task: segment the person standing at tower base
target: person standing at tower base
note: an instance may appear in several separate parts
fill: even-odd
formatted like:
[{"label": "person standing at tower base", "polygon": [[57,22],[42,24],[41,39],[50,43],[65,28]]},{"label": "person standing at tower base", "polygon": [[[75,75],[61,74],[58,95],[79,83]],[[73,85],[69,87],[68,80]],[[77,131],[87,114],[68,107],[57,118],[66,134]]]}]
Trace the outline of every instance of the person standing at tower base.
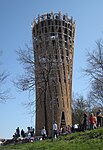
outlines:
[{"label": "person standing at tower base", "polygon": [[53,131],[54,135],[53,133],[55,139],[56,137],[57,139],[57,125],[56,120],[53,125]]}]

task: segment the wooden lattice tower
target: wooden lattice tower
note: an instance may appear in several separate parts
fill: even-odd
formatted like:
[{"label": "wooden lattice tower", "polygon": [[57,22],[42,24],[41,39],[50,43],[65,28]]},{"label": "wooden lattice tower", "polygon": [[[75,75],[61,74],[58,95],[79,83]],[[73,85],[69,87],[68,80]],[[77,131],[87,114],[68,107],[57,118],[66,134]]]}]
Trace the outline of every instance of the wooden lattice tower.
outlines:
[{"label": "wooden lattice tower", "polygon": [[45,126],[47,131],[48,131],[48,135],[51,135],[52,124],[54,120],[56,120],[59,128],[61,126],[71,125],[72,123],[72,110],[71,106],[72,102],[72,75],[73,65],[74,45],[75,27],[75,23],[72,18],[73,17],[69,18],[68,15],[62,15],[60,12],[55,14],[52,12],[50,13],[44,14],[40,16],[39,15],[37,19],[34,19],[32,26],[32,35],[34,51],[35,65],[35,74],[36,96],[36,134],[39,135],[42,128]]}]

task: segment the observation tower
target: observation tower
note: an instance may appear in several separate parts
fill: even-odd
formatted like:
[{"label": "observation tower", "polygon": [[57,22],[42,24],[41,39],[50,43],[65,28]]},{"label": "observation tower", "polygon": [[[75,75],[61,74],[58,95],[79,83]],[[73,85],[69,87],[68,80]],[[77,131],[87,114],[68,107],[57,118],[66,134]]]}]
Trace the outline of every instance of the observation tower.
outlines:
[{"label": "observation tower", "polygon": [[33,21],[32,26],[32,36],[34,52],[35,64],[35,76],[36,98],[36,135],[40,135],[40,132],[44,125],[50,137],[51,131],[53,122],[56,121],[58,125],[58,127],[62,127],[73,124],[72,123],[72,82],[73,60],[74,48],[75,26],[75,22],[72,17],[68,17],[68,15],[61,14],[61,12],[57,13],[56,13],[50,12],[52,13],[46,13],[42,15],[38,15],[38,17]]}]

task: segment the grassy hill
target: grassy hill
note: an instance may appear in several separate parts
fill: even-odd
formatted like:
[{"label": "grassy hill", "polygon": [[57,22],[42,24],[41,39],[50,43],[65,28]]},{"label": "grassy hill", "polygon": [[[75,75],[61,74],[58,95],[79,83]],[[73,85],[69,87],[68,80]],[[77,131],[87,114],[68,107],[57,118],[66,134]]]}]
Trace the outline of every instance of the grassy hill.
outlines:
[{"label": "grassy hill", "polygon": [[38,141],[38,142],[23,144],[19,144],[12,146],[14,145],[8,146],[2,146],[1,145],[0,150],[103,150],[103,128],[101,128],[97,129],[83,132],[78,132],[63,136],[61,136],[57,139],[55,139],[52,143],[51,140]]}]

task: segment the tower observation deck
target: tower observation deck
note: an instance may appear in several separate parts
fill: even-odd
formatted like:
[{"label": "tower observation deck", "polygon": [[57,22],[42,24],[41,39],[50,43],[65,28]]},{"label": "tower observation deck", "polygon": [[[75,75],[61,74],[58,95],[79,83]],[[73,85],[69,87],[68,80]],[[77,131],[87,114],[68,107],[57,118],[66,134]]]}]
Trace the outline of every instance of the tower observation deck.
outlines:
[{"label": "tower observation deck", "polygon": [[72,124],[72,78],[73,62],[74,48],[75,26],[75,22],[72,17],[70,18],[66,15],[62,15],[61,12],[57,13],[56,13],[50,12],[52,13],[47,13],[37,17],[33,22],[32,27],[32,35],[34,52],[35,64],[35,75],[36,97],[36,135],[40,135],[40,132],[44,125],[50,137],[51,133],[51,132],[53,121],[56,121],[59,127],[67,126]]}]

